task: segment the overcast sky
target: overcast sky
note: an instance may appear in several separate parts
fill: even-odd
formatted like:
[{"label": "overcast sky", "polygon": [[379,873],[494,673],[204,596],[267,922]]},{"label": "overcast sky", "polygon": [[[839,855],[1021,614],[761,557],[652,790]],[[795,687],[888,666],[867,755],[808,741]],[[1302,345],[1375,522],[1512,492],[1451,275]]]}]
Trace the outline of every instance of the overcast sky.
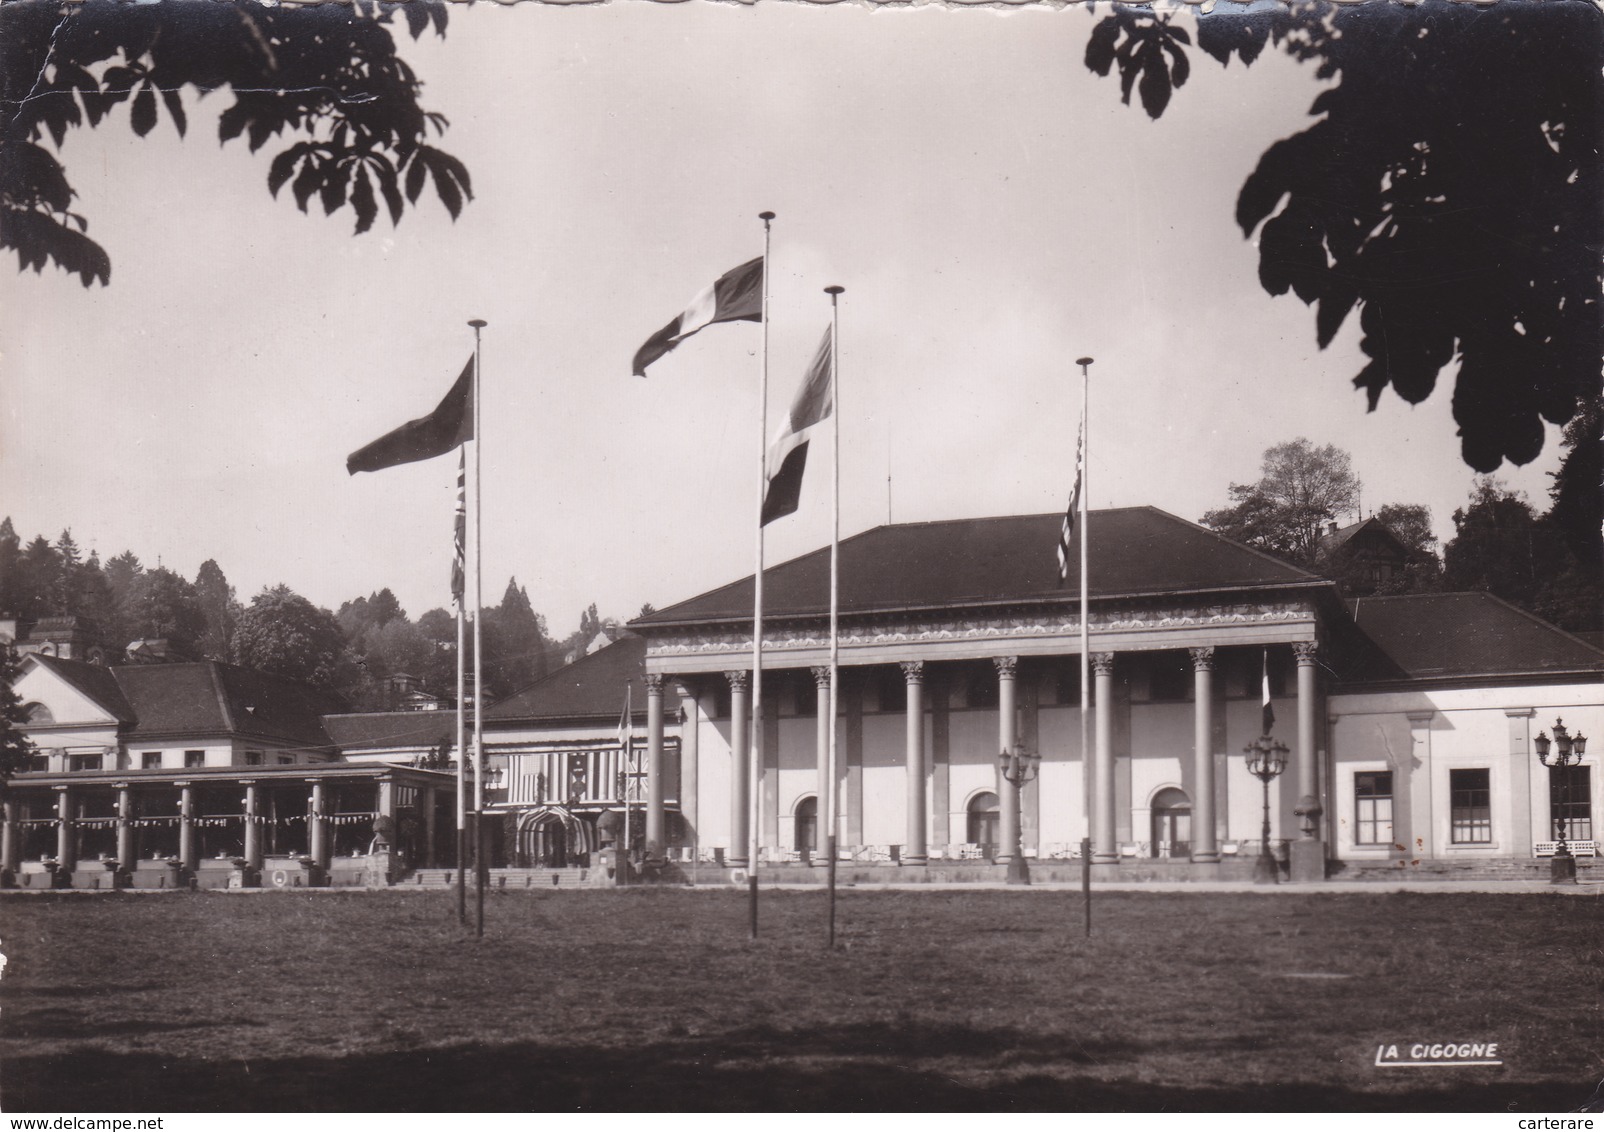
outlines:
[{"label": "overcast sky", "polygon": [[[1232,221],[1236,192],[1268,143],[1303,128],[1318,85],[1310,69],[1268,51],[1250,70],[1194,55],[1193,77],[1156,124],[1081,63],[1094,16],[1081,9],[1000,11],[771,3],[452,6],[447,38],[402,43],[424,83],[423,104],[451,119],[442,145],[469,165],[476,199],[455,224],[432,195],[392,226],[353,238],[351,212],[305,216],[264,188],[272,153],[216,144],[216,116],[232,98],[189,99],[189,140],[180,142],[166,117],[146,140],[128,130],[126,104],[100,129],[73,132],[62,155],[91,231],[113,257],[112,285],[86,290],[69,275],[0,272],[0,505],[25,539],[65,529],[106,558],[125,549],[186,574],[215,557],[243,599],[281,581],[326,607],[388,585],[413,616],[448,602],[453,458],[348,478],[346,454],[439,401],[472,349],[469,318],[484,318],[485,599],[492,605],[515,574],[557,635],[572,631],[585,604],[624,619],[751,572],[761,328],[748,322],[708,328],[636,379],[628,375],[632,352],[718,274],[762,252],[761,210],[773,210],[770,420],[783,413],[829,315],[825,285],[841,284],[842,534],[884,523],[1059,510],[1069,489],[1078,403],[1077,356],[1092,354],[1091,506],[1155,505],[1191,520],[1226,501],[1228,483],[1255,480],[1264,448],[1299,435],[1352,452],[1368,511],[1390,502],[1426,502],[1444,539],[1474,477],[1459,460],[1447,382],[1413,409],[1389,392],[1374,415],[1349,382],[1362,366],[1355,317],[1327,351],[1316,350],[1312,311],[1258,287],[1256,251]],[[771,564],[829,540],[828,479],[816,448],[799,512],[768,527]],[[1539,463],[1499,473],[1541,505],[1559,453],[1554,428]]]}]

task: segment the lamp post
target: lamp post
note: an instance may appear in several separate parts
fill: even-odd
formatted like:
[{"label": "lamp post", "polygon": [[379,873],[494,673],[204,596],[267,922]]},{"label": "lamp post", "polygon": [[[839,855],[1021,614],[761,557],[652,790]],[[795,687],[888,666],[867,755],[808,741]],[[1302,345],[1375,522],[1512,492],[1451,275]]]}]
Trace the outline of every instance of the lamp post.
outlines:
[{"label": "lamp post", "polygon": [[1284,771],[1289,747],[1265,734],[1244,747],[1249,772],[1259,779],[1263,785],[1263,816],[1260,853],[1255,863],[1254,882],[1260,884],[1276,884],[1279,880],[1278,866],[1270,850],[1270,827],[1269,790],[1270,782]]},{"label": "lamp post", "polygon": [[1580,764],[1585,753],[1587,738],[1579,732],[1574,736],[1570,735],[1560,718],[1556,718],[1552,739],[1541,730],[1533,741],[1539,760],[1546,768],[1560,770],[1560,802],[1555,821],[1557,844],[1551,862],[1551,884],[1576,884],[1576,866],[1567,841],[1566,833],[1570,795],[1570,767]]},{"label": "lamp post", "polygon": [[1015,743],[1012,749],[1001,750],[998,759],[1000,772],[1005,780],[1016,788],[1013,793],[1014,819],[1014,843],[1010,848],[1011,854],[1005,879],[1008,884],[1031,884],[1028,866],[1023,855],[1021,811],[1022,807],[1021,792],[1023,787],[1036,777],[1041,759],[1039,753],[1026,751],[1021,743]]}]

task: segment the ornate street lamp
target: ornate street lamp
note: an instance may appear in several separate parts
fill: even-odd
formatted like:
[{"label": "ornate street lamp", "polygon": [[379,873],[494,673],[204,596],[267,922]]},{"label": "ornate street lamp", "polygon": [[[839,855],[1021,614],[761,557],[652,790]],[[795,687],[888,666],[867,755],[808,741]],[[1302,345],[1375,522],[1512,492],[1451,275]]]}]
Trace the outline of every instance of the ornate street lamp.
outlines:
[{"label": "ornate street lamp", "polygon": [[1036,777],[1041,759],[1039,753],[1026,751],[1021,743],[1016,743],[1011,750],[1005,749],[999,753],[999,770],[1005,780],[1015,788],[1013,795],[1013,820],[1014,842],[1010,847],[1011,857],[1007,868],[1006,879],[1008,884],[1030,884],[1029,870],[1023,854],[1021,792],[1024,786]]},{"label": "ornate street lamp", "polygon": [[1540,763],[1547,768],[1560,770],[1560,798],[1559,811],[1555,818],[1557,844],[1551,862],[1551,884],[1576,883],[1576,865],[1567,842],[1566,833],[1570,795],[1570,767],[1581,763],[1586,747],[1586,737],[1579,732],[1572,737],[1562,723],[1562,719],[1556,718],[1552,739],[1541,730],[1533,740]]},{"label": "ornate street lamp", "polygon": [[1279,880],[1279,868],[1270,849],[1270,818],[1269,787],[1272,780],[1284,771],[1289,747],[1265,734],[1244,747],[1248,772],[1260,779],[1263,786],[1263,816],[1260,853],[1255,863],[1254,882],[1261,884],[1276,884]]}]

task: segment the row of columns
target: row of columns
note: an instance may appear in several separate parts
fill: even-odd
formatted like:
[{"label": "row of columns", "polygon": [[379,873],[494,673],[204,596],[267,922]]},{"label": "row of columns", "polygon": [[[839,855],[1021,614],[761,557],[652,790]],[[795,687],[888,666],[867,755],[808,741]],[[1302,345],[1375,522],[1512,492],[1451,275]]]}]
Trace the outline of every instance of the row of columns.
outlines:
[{"label": "row of columns", "polygon": [[[1201,864],[1219,863],[1213,733],[1215,647],[1190,648],[1194,680],[1192,861]],[[1115,652],[1095,652],[1088,657],[1094,677],[1094,713],[1092,843],[1094,863],[1113,864],[1119,860],[1115,819],[1115,768],[1112,703]],[[901,663],[906,692],[906,736],[905,759],[907,827],[901,860],[908,865],[924,865],[928,859],[924,697],[925,661]],[[1297,740],[1294,767],[1302,843],[1318,840],[1319,803],[1315,751],[1315,668],[1318,653],[1313,641],[1293,644],[1297,665]],[[751,823],[750,781],[749,672],[738,670],[724,672],[731,691],[730,866],[748,868]],[[648,724],[648,784],[647,841],[661,848],[665,843],[662,675],[646,676]],[[828,745],[834,717],[829,667],[811,669],[818,692],[817,759],[821,823],[827,810],[822,800],[830,796]],[[998,681],[999,750],[1011,750],[1017,742],[1017,656],[992,657]],[[1018,841],[1019,788],[998,774],[1000,860],[1007,861]]]},{"label": "row of columns", "polygon": [[[311,780],[308,853],[320,867],[328,867],[332,851],[332,838],[325,808],[325,784],[321,779]],[[261,869],[265,855],[259,812],[259,785],[253,780],[244,780],[239,783],[244,789],[244,858],[250,868]],[[199,863],[194,810],[195,796],[193,785],[179,782],[179,860],[184,869],[195,870]],[[71,870],[76,864],[74,849],[75,820],[72,816],[73,786],[54,786],[58,819],[56,858],[61,867]],[[128,785],[118,786],[116,838],[118,867],[129,872],[135,867],[133,827],[134,816],[133,791]],[[0,808],[0,868],[14,873],[19,866],[20,842],[16,800],[8,797]],[[432,859],[435,843],[435,787],[427,786],[420,789],[420,807],[424,813],[426,850]],[[380,782],[380,813],[390,813],[389,799],[392,783]],[[431,868],[433,859],[422,863]]]}]

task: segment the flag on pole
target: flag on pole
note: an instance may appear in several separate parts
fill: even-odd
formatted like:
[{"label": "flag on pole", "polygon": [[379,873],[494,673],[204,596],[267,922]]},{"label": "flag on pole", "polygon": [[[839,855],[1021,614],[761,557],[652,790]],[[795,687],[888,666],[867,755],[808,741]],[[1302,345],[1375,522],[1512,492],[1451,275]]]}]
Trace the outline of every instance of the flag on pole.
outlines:
[{"label": "flag on pole", "polygon": [[432,413],[404,424],[351,454],[347,461],[348,474],[376,471],[402,464],[430,459],[444,454],[474,437],[472,402],[474,360],[471,356],[460,376]]},{"label": "flag on pole", "polygon": [[618,726],[618,734],[621,753],[620,773],[622,785],[620,791],[620,797],[627,804],[629,799],[630,775],[630,765],[632,722],[631,717],[632,685],[626,685],[626,700]]},{"label": "flag on pole", "polygon": [[769,446],[766,468],[766,486],[761,518],[762,525],[792,513],[797,509],[809,442],[809,430],[829,417],[833,410],[832,329],[828,326],[788,415]]},{"label": "flag on pole", "polygon": [[465,449],[459,449],[459,467],[454,525],[454,555],[451,580],[452,597],[457,609],[463,609],[465,590],[465,538],[466,534]]},{"label": "flag on pole", "polygon": [[1262,731],[1265,736],[1270,734],[1275,720],[1275,716],[1271,699],[1271,692],[1268,671],[1268,650],[1265,648],[1263,662],[1262,689]]},{"label": "flag on pole", "polygon": [[1075,464],[1075,478],[1061,528],[1060,538],[1057,550],[1059,569],[1060,586],[1067,582],[1071,544],[1082,489],[1084,456],[1085,424],[1083,419],[1078,434]]},{"label": "flag on pole", "polygon": [[645,376],[646,367],[666,354],[681,341],[711,324],[732,321],[762,321],[764,258],[760,256],[726,273],[696,296],[685,311],[648,339],[635,354],[632,368],[635,376]]}]

